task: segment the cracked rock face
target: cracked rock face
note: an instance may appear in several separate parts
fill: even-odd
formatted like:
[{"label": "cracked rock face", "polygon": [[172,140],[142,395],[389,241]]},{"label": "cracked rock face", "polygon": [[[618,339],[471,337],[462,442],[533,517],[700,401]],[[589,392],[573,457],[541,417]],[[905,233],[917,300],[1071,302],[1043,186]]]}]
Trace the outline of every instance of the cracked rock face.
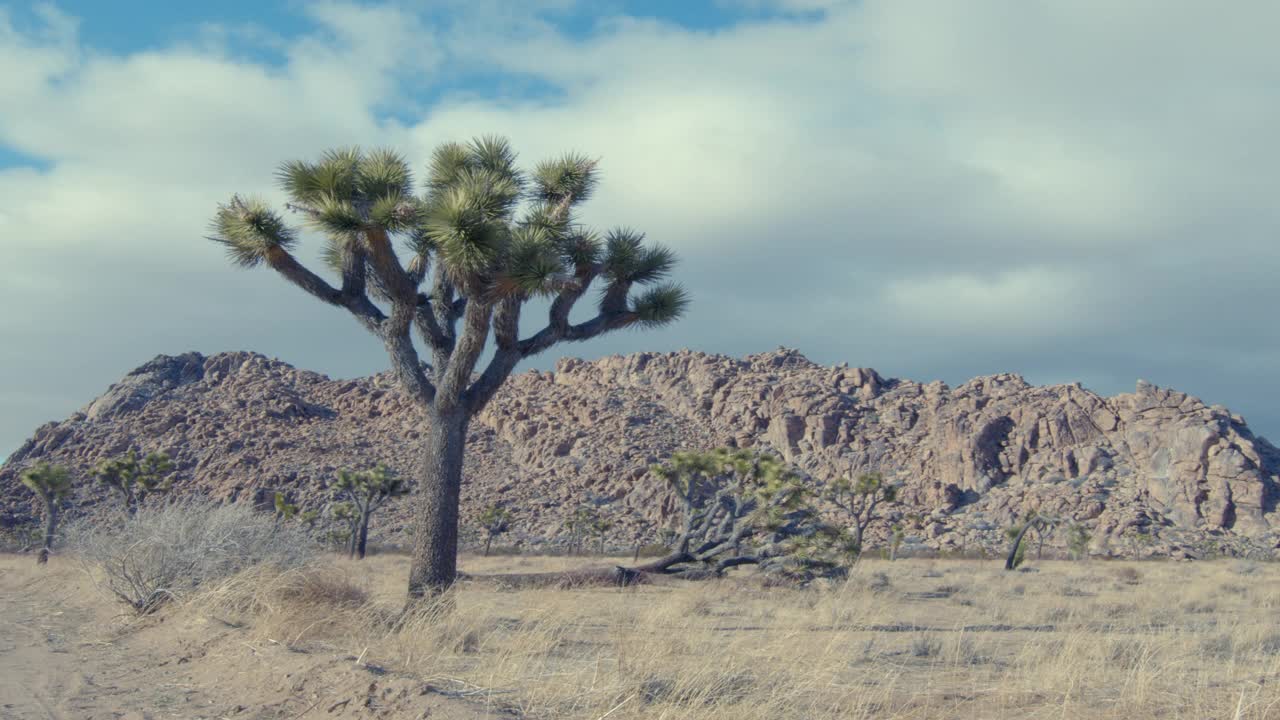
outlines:
[{"label": "cracked rock face", "polygon": [[[977,378],[957,387],[884,378],[871,369],[818,366],[791,349],[738,358],[690,352],[614,356],[591,362],[565,358],[552,373],[533,371],[514,376],[470,429],[464,492],[464,524],[491,502],[507,502],[515,513],[512,540],[530,544],[564,539],[563,521],[578,503],[591,499],[618,518],[612,541],[621,546],[636,538],[644,522],[663,522],[675,511],[671,497],[648,469],[677,450],[731,445],[775,451],[816,481],[875,469],[901,484],[901,504],[869,534],[873,543],[900,522],[916,549],[995,552],[1004,545],[1003,530],[1032,510],[1053,514],[1088,526],[1095,553],[1137,556],[1215,552],[1270,554],[1280,539],[1280,517],[1276,513],[1280,452],[1224,408],[1139,381],[1134,393],[1103,398],[1075,384],[1035,388],[1011,373]],[[34,510],[16,478],[20,469],[41,459],[67,465],[84,480],[77,493],[78,511],[92,512],[105,497],[86,477],[91,466],[130,447],[166,451],[176,460],[179,490],[228,499],[261,501],[283,489],[304,508],[321,507],[337,469],[385,463],[413,477],[423,423],[386,375],[336,381],[249,352],[159,357],[134,371],[73,417],[43,426],[0,469],[0,522],[11,525],[31,519]],[[410,506],[403,500],[375,520],[377,535],[402,543]]]}]

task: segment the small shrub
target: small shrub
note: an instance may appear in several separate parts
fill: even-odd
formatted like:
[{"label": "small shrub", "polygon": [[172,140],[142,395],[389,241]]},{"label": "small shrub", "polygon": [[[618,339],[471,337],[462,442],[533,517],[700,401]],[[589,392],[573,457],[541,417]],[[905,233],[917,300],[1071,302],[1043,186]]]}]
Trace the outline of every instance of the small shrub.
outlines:
[{"label": "small shrub", "polygon": [[1221,660],[1226,660],[1232,658],[1235,652],[1235,647],[1233,639],[1230,635],[1224,634],[1203,639],[1200,644],[1202,655]]},{"label": "small shrub", "polygon": [[221,504],[202,499],[191,499],[158,506],[139,506],[133,515],[123,513],[80,521],[67,529],[68,544],[86,565],[101,571],[105,589],[140,614],[151,612],[170,599],[253,566],[271,564],[283,570],[301,566],[314,556],[315,546],[302,529],[293,524],[279,526],[270,515],[256,512],[245,504]]},{"label": "small shrub", "polygon": [[1112,641],[1109,650],[1109,660],[1118,666],[1128,669],[1132,669],[1142,664],[1148,657],[1148,651],[1139,641],[1129,638],[1120,638]]},{"label": "small shrub", "polygon": [[1214,613],[1218,609],[1216,603],[1205,601],[1191,601],[1184,604],[1183,608],[1185,612],[1195,614],[1203,614]]},{"label": "small shrub", "polygon": [[942,644],[940,640],[928,635],[921,635],[916,637],[912,640],[910,649],[912,656],[921,658],[938,656],[942,649]]},{"label": "small shrub", "polygon": [[1142,575],[1136,568],[1126,566],[1116,569],[1115,576],[1122,582],[1129,585],[1139,585]]},{"label": "small shrub", "polygon": [[1280,655],[1280,633],[1273,633],[1266,636],[1261,640],[1259,649],[1263,654],[1272,656],[1276,655]]}]

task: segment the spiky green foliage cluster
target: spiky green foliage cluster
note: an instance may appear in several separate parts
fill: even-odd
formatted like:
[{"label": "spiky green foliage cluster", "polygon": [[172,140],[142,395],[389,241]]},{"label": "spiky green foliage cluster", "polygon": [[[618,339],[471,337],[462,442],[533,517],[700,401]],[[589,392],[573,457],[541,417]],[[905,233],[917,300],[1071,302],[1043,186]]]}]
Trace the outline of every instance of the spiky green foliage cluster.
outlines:
[{"label": "spiky green foliage cluster", "polygon": [[70,474],[65,468],[42,462],[22,472],[19,477],[21,483],[35,494],[40,500],[44,508],[46,519],[43,543],[37,557],[37,563],[42,564],[46,563],[52,548],[61,505],[71,488]]},{"label": "spiky green foliage cluster", "polygon": [[659,477],[667,480],[683,506],[683,532],[676,538],[672,556],[666,562],[700,562],[717,572],[741,564],[758,564],[766,570],[804,583],[816,577],[831,577],[841,574],[852,538],[842,529],[822,522],[812,504],[813,497],[803,477],[774,456],[748,450],[723,448],[707,452],[680,452],[673,455],[668,464],[651,469]]},{"label": "spiky green foliage cluster", "polygon": [[43,503],[58,502],[65,498],[71,488],[71,481],[69,472],[66,468],[42,462],[23,471],[19,477],[21,483],[39,497]]},{"label": "spiky green foliage cluster", "polygon": [[167,493],[172,487],[172,478],[168,477],[174,466],[167,454],[162,452],[153,452],[140,459],[136,450],[131,449],[124,455],[101,463],[94,471],[95,477],[102,483],[115,490],[121,494],[127,509],[132,512],[148,495]]},{"label": "spiky green foliage cluster", "polygon": [[1089,546],[1091,539],[1091,534],[1085,526],[1080,524],[1073,524],[1068,532],[1067,542],[1069,551],[1074,558],[1078,560],[1087,557],[1089,550]]},{"label": "spiky green foliage cluster", "polygon": [[491,536],[497,535],[504,532],[508,529],[512,514],[510,510],[498,504],[492,504],[485,508],[478,520],[487,533]]},{"label": "spiky green foliage cluster", "polygon": [[879,511],[883,506],[897,502],[897,486],[889,483],[880,472],[860,473],[855,479],[845,476],[836,478],[823,485],[820,497],[838,510],[843,521],[849,525],[851,540],[848,545],[850,553],[855,557],[861,554],[865,531],[873,522],[884,519]]},{"label": "spiky green foliage cluster", "polygon": [[742,449],[721,448],[706,452],[678,452],[673,454],[667,465],[651,468],[655,475],[667,481],[680,496],[709,496],[728,482],[744,504],[749,502],[756,508],[749,521],[763,528],[776,529],[785,523],[785,516],[792,511],[806,507],[810,495],[802,477],[777,457]]},{"label": "spiky green foliage cluster", "polygon": [[284,492],[276,491],[273,496],[273,504],[275,511],[275,517],[277,521],[285,521],[292,520],[299,512],[299,507],[295,504],[288,502],[287,497]]},{"label": "spiky green foliage cluster", "polygon": [[[372,231],[401,236],[410,255],[404,265],[420,279],[433,262],[441,264],[457,287],[488,293],[491,297],[515,294],[529,296],[554,293],[583,268],[596,265],[609,286],[648,286],[629,301],[632,322],[647,326],[663,325],[682,315],[690,299],[681,286],[666,281],[677,259],[667,247],[643,244],[643,235],[628,229],[612,230],[605,240],[575,223],[573,210],[590,197],[598,183],[596,161],[572,152],[538,164],[529,177],[516,167],[516,155],[505,139],[486,135],[466,144],[444,143],[431,156],[422,194],[414,195],[414,177],[406,158],[392,150],[349,148],[326,151],[317,162],[289,161],[280,166],[275,176],[290,200],[288,208],[300,214],[305,226],[326,236],[328,243],[323,257],[338,271],[353,245],[358,249]],[[298,234],[262,200],[237,196],[217,209],[209,238],[225,246],[234,263],[248,268],[270,259],[273,251],[293,248]],[[516,212],[525,203],[525,214],[517,220]]]},{"label": "spiky green foliage cluster", "polygon": [[370,520],[375,511],[391,498],[407,494],[411,489],[400,476],[385,465],[379,463],[375,468],[359,471],[339,470],[337,478],[331,487],[335,495],[345,500],[332,506],[334,517],[349,524],[351,528],[350,541],[350,553],[363,559]]},{"label": "spiky green foliage cluster", "polygon": [[406,494],[410,491],[403,478],[383,464],[378,464],[375,468],[359,471],[339,470],[337,478],[332,487],[335,491],[352,496],[356,502],[377,500]]}]

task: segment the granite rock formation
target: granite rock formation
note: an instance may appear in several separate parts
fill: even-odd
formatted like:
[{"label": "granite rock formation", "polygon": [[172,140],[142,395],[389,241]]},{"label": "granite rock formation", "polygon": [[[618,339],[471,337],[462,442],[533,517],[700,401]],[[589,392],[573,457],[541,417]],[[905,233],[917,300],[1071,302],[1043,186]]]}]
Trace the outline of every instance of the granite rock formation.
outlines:
[{"label": "granite rock formation", "polygon": [[[729,445],[766,448],[781,455],[817,482],[841,474],[878,470],[901,484],[900,505],[869,537],[883,539],[891,522],[904,524],[909,550],[995,552],[1004,545],[1003,530],[1033,509],[1087,525],[1096,554],[1199,556],[1214,552],[1270,557],[1280,540],[1280,452],[1225,408],[1139,381],[1133,393],[1104,398],[1075,384],[1037,387],[1010,373],[978,378],[957,387],[884,378],[872,369],[818,366],[792,349],[738,358],[692,352],[614,356],[591,362],[564,358],[553,372],[530,371],[513,377],[470,429],[463,515],[469,524],[489,502],[504,501],[515,511],[511,540],[531,545],[564,541],[564,520],[580,502],[593,502],[615,517],[614,544],[631,543],[642,524],[667,520],[675,508],[665,489],[647,470],[675,450]],[[84,480],[77,496],[77,512],[90,512],[111,499],[87,480],[90,467],[131,447],[169,452],[177,467],[177,492],[260,502],[281,489],[304,507],[322,507],[337,469],[384,463],[412,475],[421,423],[387,375],[338,381],[249,352],[159,356],[128,375],[77,414],[42,426],[0,469],[0,525],[27,523],[35,512],[17,480],[19,469],[42,459],[67,465]],[[409,503],[402,501],[374,520],[383,541],[398,542],[406,527]]]}]

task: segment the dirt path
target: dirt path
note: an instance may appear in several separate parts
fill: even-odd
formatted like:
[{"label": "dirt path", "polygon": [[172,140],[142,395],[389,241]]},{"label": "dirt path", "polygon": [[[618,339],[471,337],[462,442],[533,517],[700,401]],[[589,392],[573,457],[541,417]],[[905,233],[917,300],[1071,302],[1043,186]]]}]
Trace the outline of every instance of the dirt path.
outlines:
[{"label": "dirt path", "polygon": [[0,668],[0,719],[36,718],[65,719],[123,718],[218,717],[198,709],[211,703],[194,687],[186,686],[161,673],[140,677],[140,668],[152,668],[165,663],[161,657],[120,642],[119,629],[125,627],[77,569],[57,561],[44,571],[23,566],[31,562],[29,558],[5,558],[0,565]]},{"label": "dirt path", "polygon": [[320,718],[430,718],[434,720],[476,720],[511,717],[486,710],[471,703],[428,693],[420,681],[358,666],[343,653],[302,653],[252,639],[247,630],[208,621],[187,621],[160,616],[132,626],[116,605],[104,598],[72,562],[55,558],[46,569],[38,569],[28,556],[0,556],[0,720],[223,720],[270,720]]}]

